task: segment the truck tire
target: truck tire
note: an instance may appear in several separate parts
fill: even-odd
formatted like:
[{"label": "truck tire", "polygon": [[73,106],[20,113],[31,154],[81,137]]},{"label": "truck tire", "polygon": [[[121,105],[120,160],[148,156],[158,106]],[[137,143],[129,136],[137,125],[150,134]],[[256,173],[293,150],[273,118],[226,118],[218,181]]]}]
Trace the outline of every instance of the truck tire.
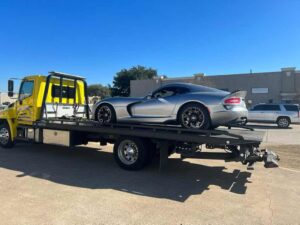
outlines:
[{"label": "truck tire", "polygon": [[283,128],[288,128],[290,124],[290,119],[287,117],[280,117],[277,119],[277,123],[278,127]]},{"label": "truck tire", "polygon": [[1,123],[0,126],[0,146],[4,148],[9,148],[13,147],[14,143],[11,139],[11,134],[9,126],[8,127],[7,123]]},{"label": "truck tire", "polygon": [[150,154],[149,150],[146,145],[146,143],[143,139],[139,138],[131,137],[120,137],[114,145],[114,152],[113,150],[115,160],[120,167],[127,170],[139,170],[143,168],[149,161]]}]

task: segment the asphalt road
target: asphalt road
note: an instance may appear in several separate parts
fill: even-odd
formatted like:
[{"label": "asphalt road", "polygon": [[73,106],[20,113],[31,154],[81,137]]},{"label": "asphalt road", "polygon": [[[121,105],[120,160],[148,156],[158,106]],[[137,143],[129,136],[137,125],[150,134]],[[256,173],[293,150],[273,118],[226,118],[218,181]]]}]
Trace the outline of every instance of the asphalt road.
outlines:
[{"label": "asphalt road", "polygon": [[[72,150],[67,148],[52,146],[21,144],[12,149],[0,149],[0,225],[8,225],[79,224],[173,224],[300,224],[300,163],[289,163],[290,160],[300,161],[300,149],[295,140],[299,140],[300,126],[295,125],[292,129],[282,130],[265,127],[257,129],[268,129],[269,137],[263,145],[275,148],[283,155],[282,160],[284,167],[272,169],[265,169],[262,164],[257,164],[254,171],[247,171],[245,167],[237,162],[226,162],[218,160],[189,159],[182,161],[175,155],[170,159],[167,170],[162,173],[158,172],[158,162],[155,161],[143,171],[133,172],[121,170],[114,162],[110,146],[100,149],[99,145],[91,144],[87,147],[80,147]],[[277,139],[284,139],[284,142],[277,143]]]}]

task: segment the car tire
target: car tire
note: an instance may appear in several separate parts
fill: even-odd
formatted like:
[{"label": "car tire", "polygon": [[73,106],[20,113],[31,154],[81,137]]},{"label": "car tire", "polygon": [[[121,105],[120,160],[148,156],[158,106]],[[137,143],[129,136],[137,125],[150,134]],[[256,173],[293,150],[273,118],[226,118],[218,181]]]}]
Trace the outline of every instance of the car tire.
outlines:
[{"label": "car tire", "polygon": [[148,162],[149,164],[149,157],[151,157],[150,150],[148,149],[146,144],[147,142],[140,138],[130,137],[120,137],[114,145],[114,149],[113,151],[115,160],[120,167],[127,170],[139,170],[143,168]]},{"label": "car tire", "polygon": [[245,118],[241,123],[242,126],[246,126],[248,122],[247,118]]},{"label": "car tire", "polygon": [[1,123],[0,126],[0,146],[4,148],[10,148],[14,146],[14,143],[11,138],[11,132],[9,127],[7,123]]},{"label": "car tire", "polygon": [[117,122],[116,121],[116,114],[114,109],[111,105],[107,104],[102,104],[98,106],[96,111],[95,114],[95,120],[100,123],[99,124],[103,125],[113,123]]},{"label": "car tire", "polygon": [[181,126],[185,128],[192,129],[202,129],[206,130],[211,129],[211,123],[209,113],[207,109],[202,105],[197,103],[191,103],[184,105],[180,110],[178,114],[178,119]]},{"label": "car tire", "polygon": [[277,120],[277,124],[279,128],[288,128],[290,124],[290,119],[287,117],[279,117]]}]

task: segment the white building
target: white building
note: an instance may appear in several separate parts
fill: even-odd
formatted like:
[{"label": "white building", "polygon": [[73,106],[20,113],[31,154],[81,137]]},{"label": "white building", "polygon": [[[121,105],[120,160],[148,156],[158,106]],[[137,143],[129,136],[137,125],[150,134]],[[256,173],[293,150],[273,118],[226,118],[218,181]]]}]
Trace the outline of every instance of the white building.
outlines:
[{"label": "white building", "polygon": [[6,102],[12,103],[16,101],[17,95],[16,93],[15,96],[12,98],[8,96],[7,92],[0,92],[0,105],[4,104],[2,103],[8,103]]}]

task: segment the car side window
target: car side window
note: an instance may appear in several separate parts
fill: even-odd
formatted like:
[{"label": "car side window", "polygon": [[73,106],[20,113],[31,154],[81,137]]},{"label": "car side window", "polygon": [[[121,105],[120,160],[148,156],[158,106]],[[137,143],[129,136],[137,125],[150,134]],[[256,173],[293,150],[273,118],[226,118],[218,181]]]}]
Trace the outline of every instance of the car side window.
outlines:
[{"label": "car side window", "polygon": [[288,111],[293,111],[298,112],[299,110],[298,106],[296,105],[284,105],[285,110]]},{"label": "car side window", "polygon": [[254,107],[253,110],[254,111],[280,111],[280,106],[278,105],[258,105]]},{"label": "car side window", "polygon": [[267,111],[280,111],[280,106],[278,105],[265,105],[264,110]]},{"label": "car side window", "polygon": [[158,90],[153,94],[153,98],[163,98],[172,96],[182,94],[189,92],[189,89],[188,89],[184,87],[178,87],[174,86],[176,87],[169,87],[163,88],[159,90]]},{"label": "car side window", "polygon": [[163,89],[159,91],[153,94],[155,95],[152,97],[157,98],[163,98],[171,96],[175,94],[176,93],[172,90],[168,89]]},{"label": "car side window", "polygon": [[31,96],[33,92],[34,82],[32,81],[23,81],[23,83],[21,85],[19,97],[19,100],[22,100]]},{"label": "car side window", "polygon": [[188,89],[184,87],[177,87],[175,88],[175,92],[176,96],[178,94],[184,94],[190,91],[188,90],[190,89]]},{"label": "car side window", "polygon": [[258,111],[263,110],[263,105],[259,105],[255,106],[252,110],[253,111]]}]

